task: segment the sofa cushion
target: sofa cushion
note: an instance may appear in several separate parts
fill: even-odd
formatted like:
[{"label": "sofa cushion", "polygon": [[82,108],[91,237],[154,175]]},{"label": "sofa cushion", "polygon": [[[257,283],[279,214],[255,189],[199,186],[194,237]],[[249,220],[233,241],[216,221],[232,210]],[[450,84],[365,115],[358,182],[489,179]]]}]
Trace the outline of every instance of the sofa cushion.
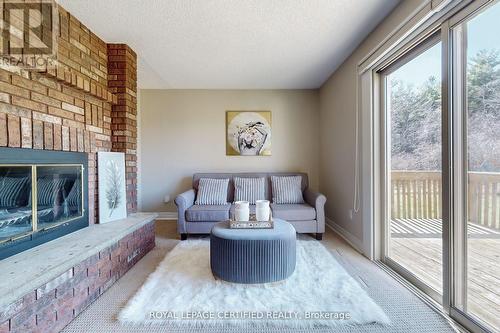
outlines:
[{"label": "sofa cushion", "polygon": [[227,204],[227,195],[229,179],[227,178],[223,179],[201,178],[199,184],[196,202],[197,205],[223,205]]},{"label": "sofa cushion", "polygon": [[250,178],[234,177],[234,186],[235,190],[234,195],[234,201],[248,201],[252,204],[255,204],[257,200],[265,200],[265,194],[266,178],[263,177],[259,178]]},{"label": "sofa cushion", "polygon": [[280,204],[300,204],[304,203],[301,185],[302,180],[302,176],[271,176],[272,192],[273,203]]},{"label": "sofa cushion", "polygon": [[272,213],[273,217],[283,219],[289,221],[297,221],[316,220],[316,213],[315,208],[307,204],[278,204],[272,203],[271,205]]},{"label": "sofa cushion", "polygon": [[186,220],[190,222],[210,222],[221,221],[229,219],[230,203],[225,205],[194,205],[186,210]]}]

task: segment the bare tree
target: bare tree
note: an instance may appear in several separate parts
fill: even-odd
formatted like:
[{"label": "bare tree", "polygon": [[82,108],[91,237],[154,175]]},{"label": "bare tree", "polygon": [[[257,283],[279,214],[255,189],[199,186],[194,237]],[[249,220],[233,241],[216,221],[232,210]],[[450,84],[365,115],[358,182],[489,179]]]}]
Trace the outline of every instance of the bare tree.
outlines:
[{"label": "bare tree", "polygon": [[[392,170],[441,170],[441,84],[436,78],[430,77],[423,85],[416,87],[397,80],[391,80],[391,90]],[[500,52],[488,51],[481,51],[468,63],[467,80],[467,131],[469,170],[474,171],[485,171],[500,172]]]}]

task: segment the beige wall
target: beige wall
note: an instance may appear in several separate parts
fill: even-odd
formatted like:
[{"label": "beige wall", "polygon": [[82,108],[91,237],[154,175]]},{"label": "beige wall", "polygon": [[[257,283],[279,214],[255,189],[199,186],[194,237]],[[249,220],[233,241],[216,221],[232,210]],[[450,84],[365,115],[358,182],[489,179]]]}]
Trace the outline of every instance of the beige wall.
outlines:
[{"label": "beige wall", "polygon": [[[288,171],[301,171],[309,173],[311,188],[318,189],[319,129],[319,93],[315,90],[172,90],[141,90],[139,107],[140,119],[139,138],[140,198],[142,211],[176,211],[172,202],[168,205],[163,204],[164,195],[170,195],[172,201],[176,195],[190,188],[192,173],[200,172]],[[272,110],[272,157],[252,157],[226,156],[225,147],[225,110]]]},{"label": "beige wall", "polygon": [[[139,166],[140,170],[139,203],[143,211],[176,211],[172,202],[168,205],[163,204],[163,197],[169,194],[172,201],[177,194],[189,188],[192,172],[252,171],[304,171],[310,174],[312,188],[319,190],[327,196],[326,216],[352,236],[362,246],[364,233],[361,212],[350,218],[354,189],[356,74],[357,64],[419,7],[425,0],[406,0],[401,3],[360,45],[324,84],[319,91],[301,90],[140,90]],[[225,110],[271,110],[273,114],[273,157],[230,157],[225,155]]]},{"label": "beige wall", "polygon": [[[408,17],[425,1],[418,0],[406,0],[401,3],[362,43],[353,53],[335,72],[320,89],[320,191],[326,195],[328,199],[326,203],[326,216],[332,221],[352,236],[351,240],[362,248],[364,232],[361,212],[350,217],[350,211],[353,207],[355,158],[355,121],[357,64],[366,56]],[[361,136],[372,135],[368,132],[363,132]],[[362,191],[367,189],[366,185]]]}]

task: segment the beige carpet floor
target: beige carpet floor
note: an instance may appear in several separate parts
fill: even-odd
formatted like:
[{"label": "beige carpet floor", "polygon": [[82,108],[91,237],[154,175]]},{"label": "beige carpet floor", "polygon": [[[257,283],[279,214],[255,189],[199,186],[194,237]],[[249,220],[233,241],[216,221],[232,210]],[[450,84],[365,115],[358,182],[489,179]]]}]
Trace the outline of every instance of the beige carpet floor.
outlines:
[{"label": "beige carpet floor", "polygon": [[[389,328],[376,324],[357,326],[346,326],[336,329],[335,332],[381,332],[430,333],[451,332],[455,331],[444,318],[433,310],[397,281],[376,265],[358,253],[334,232],[328,229],[322,242],[332,253],[335,257],[383,309],[393,322]],[[157,221],[157,228],[156,248],[148,254],[96,301],[92,304],[64,329],[64,333],[87,333],[108,332],[112,333],[147,332],[207,332],[207,330],[194,329],[174,331],[163,326],[144,326],[140,327],[124,326],[117,322],[116,317],[120,310],[143,283],[147,277],[170,250],[179,242],[175,224],[171,221]],[[217,332],[235,332],[242,333],[249,330],[222,330],[218,329]],[[280,329],[273,332],[306,332],[301,330],[290,330]],[[313,332],[333,332],[332,330],[318,329]],[[252,330],[252,332],[264,332],[257,330]]]}]

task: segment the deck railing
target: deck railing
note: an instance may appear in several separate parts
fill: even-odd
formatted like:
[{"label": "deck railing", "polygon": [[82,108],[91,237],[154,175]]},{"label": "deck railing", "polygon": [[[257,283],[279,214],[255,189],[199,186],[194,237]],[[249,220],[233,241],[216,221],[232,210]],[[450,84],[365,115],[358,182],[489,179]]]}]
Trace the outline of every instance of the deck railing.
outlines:
[{"label": "deck railing", "polygon": [[[391,210],[392,218],[411,219],[425,218],[432,219],[442,219],[441,203],[442,189],[441,176],[441,172],[437,171],[393,171],[391,174]],[[482,225],[491,228],[500,229],[500,173],[472,172],[468,172],[468,212],[470,222]]]}]

